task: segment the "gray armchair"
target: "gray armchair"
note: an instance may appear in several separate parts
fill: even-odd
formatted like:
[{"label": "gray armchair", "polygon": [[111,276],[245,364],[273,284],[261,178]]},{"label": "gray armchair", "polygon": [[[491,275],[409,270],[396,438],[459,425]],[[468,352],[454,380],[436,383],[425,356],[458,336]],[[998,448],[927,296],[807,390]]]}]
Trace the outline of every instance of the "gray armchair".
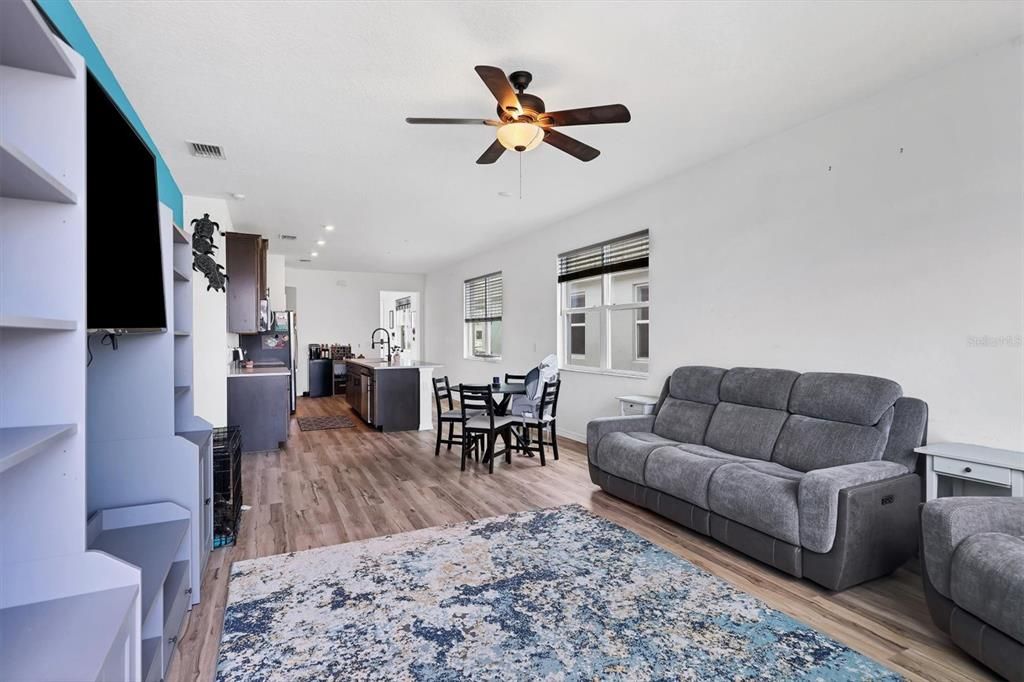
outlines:
[{"label": "gray armchair", "polygon": [[928,501],[922,508],[922,575],[927,603],[933,620],[958,646],[996,672],[1014,682],[1024,681],[1024,498],[976,497],[952,497]]}]

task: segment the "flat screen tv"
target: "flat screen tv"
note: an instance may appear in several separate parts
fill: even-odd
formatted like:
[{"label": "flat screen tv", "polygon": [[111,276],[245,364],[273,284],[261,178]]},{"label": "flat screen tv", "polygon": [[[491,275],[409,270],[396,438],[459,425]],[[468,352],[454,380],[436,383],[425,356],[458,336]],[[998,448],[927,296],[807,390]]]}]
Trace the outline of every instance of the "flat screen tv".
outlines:
[{"label": "flat screen tv", "polygon": [[88,73],[86,90],[86,157],[87,285],[87,328],[97,330],[113,330],[120,333],[166,332],[167,326],[163,281],[156,167],[155,156],[94,76]]}]

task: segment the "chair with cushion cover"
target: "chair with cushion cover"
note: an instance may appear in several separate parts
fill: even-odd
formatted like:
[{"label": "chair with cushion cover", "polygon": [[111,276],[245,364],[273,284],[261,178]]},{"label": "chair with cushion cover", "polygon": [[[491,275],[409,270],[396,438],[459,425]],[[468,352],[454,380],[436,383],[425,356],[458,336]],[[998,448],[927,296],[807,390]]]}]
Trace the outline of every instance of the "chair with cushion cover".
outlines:
[{"label": "chair with cushion cover", "polygon": [[459,389],[463,428],[461,470],[465,470],[467,456],[479,436],[486,440],[485,460],[488,464],[489,473],[493,473],[494,466],[496,438],[500,435],[503,439],[505,446],[503,452],[507,462],[511,463],[511,429],[516,420],[510,416],[497,416],[491,385],[472,385],[460,384]]},{"label": "chair with cushion cover", "polygon": [[[559,459],[557,439],[557,430],[556,423],[558,398],[560,391],[560,379],[554,382],[543,384],[539,401],[535,412],[525,414],[520,416],[517,425],[522,427],[524,437],[518,440],[518,449],[529,455],[537,452],[542,466],[546,466],[545,455],[545,445],[551,445],[555,461]],[[531,429],[536,429],[536,441],[531,438]],[[549,430],[551,437],[550,441],[545,441],[545,434]]]},{"label": "chair with cushion cover", "polygon": [[[462,410],[455,410],[448,377],[436,377],[432,379],[434,390],[435,404],[438,418],[436,443],[435,448],[435,456],[439,456],[441,443],[447,444],[447,450],[451,450],[452,445],[462,445],[463,433],[454,433],[455,424],[463,425],[465,421]],[[443,434],[445,424],[448,424],[448,434],[446,439]]]}]

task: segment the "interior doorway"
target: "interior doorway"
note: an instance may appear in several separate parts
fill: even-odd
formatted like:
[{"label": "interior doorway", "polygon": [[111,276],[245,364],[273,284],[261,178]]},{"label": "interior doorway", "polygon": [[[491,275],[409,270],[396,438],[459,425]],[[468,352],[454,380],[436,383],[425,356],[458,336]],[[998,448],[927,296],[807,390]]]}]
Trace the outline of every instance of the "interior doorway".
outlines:
[{"label": "interior doorway", "polygon": [[417,361],[421,360],[420,293],[412,291],[380,291],[380,327],[387,329],[391,337],[392,346],[401,350],[403,359]]}]

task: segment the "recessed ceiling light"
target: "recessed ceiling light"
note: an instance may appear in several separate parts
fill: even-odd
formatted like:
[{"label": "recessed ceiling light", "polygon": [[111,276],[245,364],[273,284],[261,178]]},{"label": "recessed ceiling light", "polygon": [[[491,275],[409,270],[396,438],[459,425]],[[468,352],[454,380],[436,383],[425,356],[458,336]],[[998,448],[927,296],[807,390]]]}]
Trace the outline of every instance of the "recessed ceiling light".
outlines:
[{"label": "recessed ceiling light", "polygon": [[247,196],[243,193],[231,193],[231,195],[234,199],[239,200],[244,200]]},{"label": "recessed ceiling light", "polygon": [[318,256],[318,252],[314,251],[309,254],[313,257],[317,257]]},{"label": "recessed ceiling light", "polygon": [[322,239],[321,239],[316,242],[318,246],[324,246],[326,243],[326,241]]},{"label": "recessed ceiling light", "polygon": [[324,229],[327,231],[333,231],[335,228],[335,226],[330,224],[326,225],[324,225]]}]

